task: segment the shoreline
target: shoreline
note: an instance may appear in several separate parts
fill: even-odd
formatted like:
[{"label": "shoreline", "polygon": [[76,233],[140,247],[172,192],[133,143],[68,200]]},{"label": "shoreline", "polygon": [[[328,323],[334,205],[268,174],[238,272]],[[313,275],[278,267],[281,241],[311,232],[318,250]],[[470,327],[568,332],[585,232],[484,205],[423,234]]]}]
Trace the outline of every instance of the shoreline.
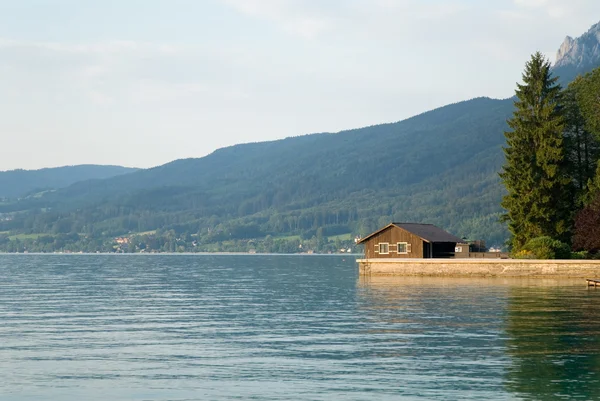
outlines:
[{"label": "shoreline", "polygon": [[362,254],[350,253],[325,253],[321,254],[317,253],[260,253],[238,252],[152,252],[119,253],[115,252],[31,252],[24,253],[22,252],[0,252],[0,256],[16,255],[27,256],[48,256],[52,255],[57,256],[92,256],[96,255],[101,256],[111,255],[118,256],[140,256],[144,255],[157,256],[239,256],[321,256],[356,257]]}]

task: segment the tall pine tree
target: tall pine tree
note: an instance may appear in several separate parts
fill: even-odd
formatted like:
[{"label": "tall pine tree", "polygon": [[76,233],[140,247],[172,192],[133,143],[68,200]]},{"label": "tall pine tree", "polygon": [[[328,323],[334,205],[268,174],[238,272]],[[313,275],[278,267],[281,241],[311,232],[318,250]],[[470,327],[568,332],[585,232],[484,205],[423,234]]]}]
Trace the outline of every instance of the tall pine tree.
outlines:
[{"label": "tall pine tree", "polygon": [[590,161],[594,164],[589,169],[595,169],[595,173],[590,174],[587,184],[587,192],[584,196],[584,202],[589,203],[600,195],[600,165],[599,161],[600,155],[600,67],[582,77],[579,77],[568,87],[573,91],[577,109],[584,124],[584,129],[592,139],[590,143],[592,151]]},{"label": "tall pine tree", "polygon": [[582,100],[584,92],[587,91],[587,81],[579,75],[563,92],[562,99],[565,121],[564,144],[566,155],[565,155],[569,168],[569,173],[573,178],[577,196],[573,200],[573,208],[582,208],[581,202],[587,197],[588,183],[596,176],[597,162],[600,157],[600,136],[592,134],[587,127],[589,118],[585,118],[582,112]]},{"label": "tall pine tree", "polygon": [[514,250],[518,250],[529,240],[536,237],[547,236],[568,242],[571,223],[571,210],[572,186],[566,163],[563,139],[564,123],[563,112],[560,105],[561,93],[560,85],[556,84],[557,78],[551,75],[550,62],[539,51],[527,62],[523,76],[523,84],[517,84],[514,116],[507,122],[512,131],[505,132],[508,147],[504,148],[506,162],[500,175],[507,190],[507,195],[503,198],[502,205],[506,210],[505,219],[512,235],[511,244]]}]

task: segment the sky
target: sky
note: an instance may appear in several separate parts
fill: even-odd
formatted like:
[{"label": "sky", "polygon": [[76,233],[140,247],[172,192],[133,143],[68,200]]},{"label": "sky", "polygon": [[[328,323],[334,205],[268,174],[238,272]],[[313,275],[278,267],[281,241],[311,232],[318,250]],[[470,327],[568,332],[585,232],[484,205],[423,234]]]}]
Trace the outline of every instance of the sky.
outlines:
[{"label": "sky", "polygon": [[512,96],[526,61],[538,49],[552,60],[566,35],[579,36],[600,20],[600,0],[25,0],[0,0],[0,170],[27,169],[82,164],[112,164],[145,168],[160,165],[176,159],[205,156],[216,149],[240,143],[264,141],[318,132],[330,132],[398,121],[444,105],[481,96],[504,98]]}]

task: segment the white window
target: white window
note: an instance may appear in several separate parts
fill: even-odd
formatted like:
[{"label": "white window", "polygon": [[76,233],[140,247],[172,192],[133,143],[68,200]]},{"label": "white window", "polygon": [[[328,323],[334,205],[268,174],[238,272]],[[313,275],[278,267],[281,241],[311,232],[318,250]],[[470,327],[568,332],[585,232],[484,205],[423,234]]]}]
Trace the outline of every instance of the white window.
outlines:
[{"label": "white window", "polygon": [[398,253],[401,254],[405,255],[408,253],[410,253],[410,244],[406,242],[398,242]]},{"label": "white window", "polygon": [[379,246],[379,254],[389,254],[389,243],[380,243]]},{"label": "white window", "polygon": [[463,251],[463,250],[462,246],[458,246],[456,247],[455,248],[455,253],[462,253]]}]

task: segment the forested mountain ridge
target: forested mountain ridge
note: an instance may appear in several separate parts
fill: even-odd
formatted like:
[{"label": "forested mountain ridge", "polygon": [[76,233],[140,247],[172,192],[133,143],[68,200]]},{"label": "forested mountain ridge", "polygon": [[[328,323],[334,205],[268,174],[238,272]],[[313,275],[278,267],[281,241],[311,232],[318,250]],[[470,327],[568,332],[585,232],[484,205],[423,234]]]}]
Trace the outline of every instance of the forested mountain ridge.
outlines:
[{"label": "forested mountain ridge", "polygon": [[[488,244],[502,245],[508,236],[505,226],[498,220],[503,211],[499,205],[504,193],[498,174],[504,162],[506,121],[514,110],[513,99],[476,98],[430,111],[402,121],[333,133],[312,134],[273,141],[236,145],[218,150],[203,158],[177,160],[162,166],[105,179],[82,181],[58,190],[0,205],[0,250],[124,250],[112,242],[115,237],[128,237],[127,250],[249,250],[291,252],[308,249],[329,250],[350,246],[353,236],[366,234],[391,221],[412,221],[436,224],[459,236],[488,240]],[[590,69],[600,65],[599,61],[578,63]],[[556,68],[569,67],[567,62]]]},{"label": "forested mountain ridge", "polygon": [[[179,234],[205,234],[210,241],[228,238],[256,238],[291,234],[311,237],[321,227],[327,235],[350,233],[365,234],[387,220],[434,222],[461,235],[485,237],[501,242],[505,231],[497,221],[502,191],[498,184],[497,172],[502,162],[501,148],[506,117],[512,108],[511,101],[479,98],[437,109],[403,121],[330,134],[315,134],[268,142],[239,145],[221,149],[203,158],[179,160],[159,167],[107,179],[82,182],[43,196],[0,207],[0,212],[11,213],[12,219],[2,223],[0,231],[43,233],[85,233],[95,236],[110,236],[161,229],[172,229]],[[49,212],[37,213],[42,208],[51,208]]]},{"label": "forested mountain ridge", "polygon": [[138,169],[119,166],[105,165],[77,165],[52,168],[47,168],[35,170],[20,170],[0,171],[0,198],[15,198],[24,197],[33,193],[48,190],[63,188],[78,182],[93,179],[103,179],[136,171]]}]

